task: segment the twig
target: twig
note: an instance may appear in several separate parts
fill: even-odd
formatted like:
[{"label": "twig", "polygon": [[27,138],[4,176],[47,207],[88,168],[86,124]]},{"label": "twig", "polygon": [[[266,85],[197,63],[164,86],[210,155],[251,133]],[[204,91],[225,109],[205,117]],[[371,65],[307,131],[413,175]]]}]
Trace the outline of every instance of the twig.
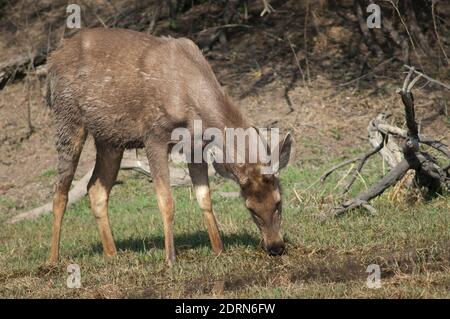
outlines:
[{"label": "twig", "polygon": [[243,27],[244,28],[253,28],[253,26],[244,24],[225,24],[223,25],[222,25],[206,28],[198,32],[194,33],[195,34],[200,34],[213,30],[217,30],[229,28]]},{"label": "twig", "polygon": [[147,31],[147,34],[152,34],[154,33],[156,24],[159,17],[162,5],[162,1],[160,0],[158,0],[158,2],[155,9],[154,9],[149,27]]},{"label": "twig", "polygon": [[365,208],[369,207],[368,202],[374,198],[382,194],[385,190],[393,185],[403,177],[410,168],[410,164],[406,160],[402,160],[397,166],[386,175],[377,183],[366,191],[361,193],[355,198],[345,202],[333,210],[332,216],[337,216],[341,215],[349,210],[356,208],[361,206]]},{"label": "twig", "polygon": [[384,65],[390,62],[395,58],[393,57],[390,58],[385,60],[381,62],[377,65],[370,71],[358,77],[343,83],[332,86],[330,88],[347,86],[353,83],[361,80],[365,78],[370,75],[375,73],[375,70]]},{"label": "twig", "polygon": [[450,90],[450,85],[444,83],[432,78],[429,76],[423,73],[416,70],[415,68],[408,65],[404,65],[404,67],[410,70],[412,69],[415,74],[421,75],[421,76],[429,81],[439,85],[449,90]]},{"label": "twig", "polygon": [[418,38],[418,41],[423,52],[429,57],[432,52],[432,50],[429,45],[427,39],[423,33],[419,25],[417,20],[412,2],[412,0],[407,0],[406,4],[406,8],[407,12],[406,13],[408,17],[409,24],[411,28],[412,33]]},{"label": "twig", "polygon": [[415,113],[413,101],[413,97],[411,93],[411,90],[417,82],[423,75],[417,75],[412,81],[411,78],[415,69],[411,68],[404,82],[402,89],[398,91],[401,96],[404,107],[406,120],[408,131],[408,138],[411,145],[414,149],[414,151],[418,151],[418,129],[417,124],[415,120]]},{"label": "twig", "polygon": [[262,0],[264,7],[264,8],[260,15],[262,18],[266,13],[269,14],[275,12],[274,8],[270,5],[269,0]]},{"label": "twig", "polygon": [[32,104],[31,97],[32,99],[31,92],[31,79],[30,77],[33,70],[35,73],[34,61],[34,57],[32,51],[32,45],[30,45],[31,47],[28,51],[30,61],[27,68],[26,75],[27,98],[27,116],[28,130],[26,138],[29,138],[34,132],[34,128],[32,124],[31,115],[31,108]]},{"label": "twig", "polygon": [[348,192],[350,188],[353,184],[360,173],[364,165],[369,158],[375,154],[376,154],[384,147],[385,137],[384,135],[381,143],[376,147],[370,151],[365,154],[361,156],[360,161],[356,169],[354,170],[352,175],[349,181],[344,188],[342,192],[342,194],[344,194]]},{"label": "twig", "polygon": [[307,31],[308,20],[309,10],[309,1],[307,1],[306,4],[306,9],[304,25],[304,45],[305,57],[306,73],[306,77],[309,84],[311,79],[310,76],[309,64],[308,55],[308,50]]},{"label": "twig", "polygon": [[354,164],[352,164],[348,170],[346,172],[336,184],[334,188],[333,187],[333,191],[337,189],[339,186],[340,184],[341,186],[342,180],[343,182],[354,168]]},{"label": "twig", "polygon": [[241,1],[227,1],[225,7],[223,11],[223,24],[220,26],[211,28],[219,30],[213,34],[205,43],[200,46],[204,52],[210,51],[215,43],[219,40],[222,45],[226,45],[227,41],[226,33],[223,29],[239,26],[247,26],[245,25],[240,25],[236,24],[234,25],[230,22],[233,22],[234,18],[238,13],[238,6]]},{"label": "twig", "polygon": [[298,68],[302,77],[303,84],[308,90],[309,92],[309,89],[305,79],[305,75],[299,61],[293,45],[288,36],[286,34],[286,38],[289,44],[292,51]]},{"label": "twig", "polygon": [[392,5],[396,12],[400,20],[404,27],[409,38],[414,52],[418,60],[421,67],[423,68],[422,65],[420,57],[416,49],[413,39],[409,30],[399,10],[397,5],[391,0],[388,0],[388,2]]},{"label": "twig", "polygon": [[[34,132],[34,128],[32,124],[31,115],[31,107],[32,103],[31,98],[31,82],[30,75],[28,75],[26,80],[27,94],[27,119],[28,127],[27,138],[29,138]],[[29,71],[31,74],[31,68],[30,66]]]},{"label": "twig", "polygon": [[88,9],[97,19],[102,25],[104,28],[108,28],[108,27],[104,20],[98,15],[96,10],[89,5],[85,0],[82,0],[82,2]]},{"label": "twig", "polygon": [[13,57],[9,59],[4,62],[0,62],[0,90],[5,86],[13,81],[17,77],[26,75],[31,63],[35,67],[45,63],[47,56],[47,49],[42,47],[37,49],[33,49],[31,52],[27,52]]},{"label": "twig", "polygon": [[450,64],[449,58],[448,57],[446,53],[441,40],[437,29],[437,25],[435,15],[435,7],[436,1],[434,0],[432,2],[431,10],[432,8],[432,14],[434,29],[436,36],[438,44],[442,51],[447,62],[447,64]]},{"label": "twig", "polygon": [[342,162],[334,166],[325,172],[319,179],[323,183],[332,173],[338,169],[355,162],[360,161],[360,162],[352,177],[352,181],[348,187],[350,187],[357,175],[357,172],[360,172],[363,166],[368,159],[372,156],[380,151],[384,146],[384,137],[381,142],[381,143],[374,148],[368,152],[364,154],[363,154]]},{"label": "twig", "polygon": [[334,166],[325,172],[319,179],[322,183],[323,182],[335,171],[340,168],[358,161],[361,160],[362,156],[363,155],[359,155],[359,156],[353,158],[340,163]]}]

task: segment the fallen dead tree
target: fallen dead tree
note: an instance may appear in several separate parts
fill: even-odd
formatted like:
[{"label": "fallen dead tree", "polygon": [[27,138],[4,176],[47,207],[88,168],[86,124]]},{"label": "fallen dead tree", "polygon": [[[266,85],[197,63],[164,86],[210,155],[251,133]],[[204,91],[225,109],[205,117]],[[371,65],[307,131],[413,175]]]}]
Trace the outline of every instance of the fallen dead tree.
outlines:
[{"label": "fallen dead tree", "polygon": [[[80,179],[70,191],[69,194],[68,207],[83,198],[87,193],[87,186],[93,172],[93,167]],[[132,170],[148,176],[150,179],[150,171],[148,163],[139,159],[137,156],[132,156],[131,152],[122,160],[120,168],[122,170]],[[13,224],[25,220],[35,219],[45,214],[52,212],[52,202],[50,202],[26,212],[21,213],[8,220],[7,223]],[[171,186],[180,186],[190,184],[191,180],[187,169],[180,167],[170,167],[170,174]],[[210,175],[215,174],[212,165],[209,169],[208,174]],[[224,194],[224,196],[228,196],[230,194]]]},{"label": "fallen dead tree", "polygon": [[3,62],[0,62],[0,90],[8,83],[16,79],[20,79],[24,77],[30,70],[42,65],[46,62],[47,56],[47,48],[41,48],[28,53],[21,54],[13,57]]},{"label": "fallen dead tree", "polygon": [[[367,190],[360,193],[355,197],[345,201],[327,213],[322,213],[320,217],[338,216],[352,209],[362,207],[366,209],[371,213],[376,213],[376,209],[368,203],[372,200],[381,195],[385,190],[401,181],[414,187],[423,190],[428,194],[442,193],[443,190],[450,190],[450,167],[448,163],[442,166],[438,162],[433,156],[420,148],[420,144],[426,145],[438,151],[450,160],[450,148],[440,141],[418,133],[418,126],[415,119],[414,99],[411,91],[416,83],[422,78],[442,84],[408,66],[409,72],[404,81],[402,88],[398,90],[404,105],[407,131],[391,125],[386,122],[387,114],[381,114],[371,121],[368,128],[370,142],[374,149],[367,153],[345,161],[329,169],[321,178],[322,183],[335,171],[340,168],[353,163],[359,163],[350,175],[350,179],[340,192],[343,194],[347,193],[359,175],[364,165],[371,156],[380,153],[392,169],[374,185]],[[411,170],[413,174],[406,174]],[[441,85],[447,88],[446,84]]]}]

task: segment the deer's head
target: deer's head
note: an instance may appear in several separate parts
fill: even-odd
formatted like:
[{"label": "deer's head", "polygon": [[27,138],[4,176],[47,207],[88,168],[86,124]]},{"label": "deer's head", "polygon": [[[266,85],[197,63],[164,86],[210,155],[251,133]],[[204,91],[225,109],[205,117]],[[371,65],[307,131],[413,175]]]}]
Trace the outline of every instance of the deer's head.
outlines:
[{"label": "deer's head", "polygon": [[[287,166],[291,152],[292,138],[289,133],[282,142],[278,145],[279,155],[278,159],[270,163],[273,170],[269,175],[267,172],[267,164],[260,163],[220,164],[214,162],[214,166],[216,170],[221,176],[232,179],[240,185],[241,193],[245,200],[245,204],[262,235],[264,247],[269,255],[281,255],[284,251],[285,247],[281,230],[282,202],[281,191],[278,174],[280,170]],[[267,155],[270,155],[270,150],[266,148]]]}]

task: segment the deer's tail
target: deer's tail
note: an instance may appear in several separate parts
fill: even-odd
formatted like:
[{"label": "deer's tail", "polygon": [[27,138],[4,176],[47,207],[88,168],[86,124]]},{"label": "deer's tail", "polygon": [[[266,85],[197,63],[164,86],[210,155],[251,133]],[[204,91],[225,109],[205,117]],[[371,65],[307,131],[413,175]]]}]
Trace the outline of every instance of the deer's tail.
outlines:
[{"label": "deer's tail", "polygon": [[57,80],[55,75],[54,72],[52,72],[51,68],[49,68],[47,76],[47,83],[46,88],[45,99],[46,103],[49,108],[54,109],[55,101],[55,94],[56,80]]}]

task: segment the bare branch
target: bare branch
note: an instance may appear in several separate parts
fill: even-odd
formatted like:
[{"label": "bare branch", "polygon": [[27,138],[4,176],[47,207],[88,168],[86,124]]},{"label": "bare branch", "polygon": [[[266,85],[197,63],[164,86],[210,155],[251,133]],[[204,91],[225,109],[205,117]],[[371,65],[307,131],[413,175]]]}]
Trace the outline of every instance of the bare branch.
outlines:
[{"label": "bare branch", "polygon": [[320,181],[323,182],[335,171],[340,168],[358,161],[361,160],[361,155],[358,156],[353,158],[342,162],[334,166],[328,170],[320,177]]},{"label": "bare branch", "polygon": [[[450,150],[448,146],[442,142],[438,140],[433,139],[425,135],[419,134],[419,143],[427,145],[439,151],[443,154],[450,158]],[[377,125],[378,130],[385,134],[389,134],[405,138],[407,137],[407,132],[404,130],[397,127],[386,124],[381,123]]]},{"label": "bare branch", "polygon": [[147,31],[147,34],[153,34],[155,30],[157,21],[159,19],[162,6],[163,5],[162,0],[158,0],[158,1],[152,13],[152,17]]},{"label": "bare branch", "polygon": [[338,216],[352,209],[365,205],[367,206],[369,201],[376,197],[380,195],[387,189],[399,181],[406,173],[410,169],[410,165],[407,160],[402,160],[397,166],[386,175],[377,183],[368,190],[359,194],[354,198],[345,202],[336,208],[332,211],[332,216]]},{"label": "bare branch", "polygon": [[15,77],[21,76],[25,76],[30,69],[45,63],[47,56],[47,48],[41,48],[24,54],[18,55],[9,59],[4,62],[0,62],[0,90],[7,84],[12,81],[13,81]]},{"label": "bare branch", "polygon": [[349,181],[344,188],[342,192],[344,194],[348,192],[350,188],[353,184],[360,173],[364,165],[369,158],[375,154],[376,154],[384,147],[385,137],[384,135],[383,138],[380,144],[370,151],[362,156],[359,163],[357,167],[353,172],[351,177]]},{"label": "bare branch", "polygon": [[308,91],[310,90],[306,81],[305,75],[302,68],[294,48],[294,46],[290,40],[288,36],[286,36],[286,38],[288,42],[295,59],[297,66],[302,77],[302,80],[303,84]]},{"label": "bare branch", "polygon": [[450,64],[450,61],[443,46],[442,42],[437,29],[436,16],[435,11],[435,7],[436,1],[432,1],[432,7],[431,5],[432,12],[433,24],[435,33],[439,47],[440,47],[447,62],[447,64]]},{"label": "bare branch", "polygon": [[265,14],[269,14],[275,12],[275,9],[270,5],[269,0],[262,0],[264,7],[264,8],[260,15],[261,17],[265,15]]},{"label": "bare branch", "polygon": [[[349,160],[334,167],[325,173],[321,180],[323,180],[338,168],[350,163],[360,160],[358,167],[354,170],[351,179],[344,188],[343,193],[348,191],[356,179],[368,158],[382,149],[385,141],[390,136],[399,136],[404,138],[404,144],[401,150],[403,157],[401,161],[379,181],[366,191],[362,192],[355,197],[341,204],[332,211],[331,216],[338,216],[352,209],[359,207],[363,207],[375,214],[375,209],[369,205],[369,201],[380,195],[387,189],[395,184],[404,177],[407,171],[411,169],[415,171],[415,185],[421,188],[426,188],[429,193],[441,192],[445,188],[450,188],[450,180],[448,172],[448,166],[441,168],[433,157],[425,152],[420,151],[419,146],[419,142],[430,146],[440,151],[445,154],[450,158],[450,151],[446,145],[439,141],[434,140],[418,134],[418,127],[415,118],[414,99],[411,91],[420,78],[425,76],[421,73],[417,74],[413,67],[409,67],[409,71],[403,83],[402,89],[398,90],[404,105],[405,115],[407,127],[407,131],[401,129],[397,127],[386,124],[385,120],[387,116],[383,114],[378,115],[376,119],[372,120],[368,128],[369,134],[372,143],[379,141],[373,150],[362,157]],[[322,213],[320,216],[328,215]]]},{"label": "bare branch", "polygon": [[403,88],[398,92],[401,96],[403,104],[404,104],[405,116],[408,129],[407,139],[409,140],[411,148],[415,151],[419,150],[418,149],[418,128],[415,119],[414,100],[412,95],[411,90],[420,78],[423,75],[419,75],[411,81],[412,76],[415,70],[414,68],[411,68],[403,83]]},{"label": "bare branch", "polygon": [[435,79],[423,73],[416,70],[415,68],[408,65],[404,65],[404,67],[410,70],[413,70],[413,72],[420,75],[424,78],[431,82],[441,86],[449,90],[450,90],[450,85],[446,84]]}]

